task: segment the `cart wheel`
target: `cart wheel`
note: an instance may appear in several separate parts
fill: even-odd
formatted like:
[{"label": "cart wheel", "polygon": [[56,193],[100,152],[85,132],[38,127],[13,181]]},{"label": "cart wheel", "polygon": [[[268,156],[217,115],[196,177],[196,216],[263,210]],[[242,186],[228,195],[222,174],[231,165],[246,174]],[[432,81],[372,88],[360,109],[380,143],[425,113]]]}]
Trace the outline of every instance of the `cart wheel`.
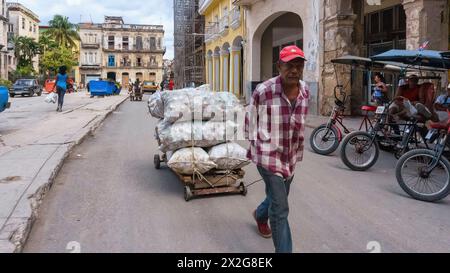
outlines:
[{"label": "cart wheel", "polygon": [[193,195],[190,187],[186,185],[184,191],[184,197],[186,202],[187,202],[192,199]]},{"label": "cart wheel", "polygon": [[161,161],[159,155],[157,154],[155,155],[154,156],[154,165],[156,169],[160,169],[161,166],[160,165]]},{"label": "cart wheel", "polygon": [[242,195],[245,196],[247,195],[247,189],[242,181],[239,186],[239,188],[241,192]]}]

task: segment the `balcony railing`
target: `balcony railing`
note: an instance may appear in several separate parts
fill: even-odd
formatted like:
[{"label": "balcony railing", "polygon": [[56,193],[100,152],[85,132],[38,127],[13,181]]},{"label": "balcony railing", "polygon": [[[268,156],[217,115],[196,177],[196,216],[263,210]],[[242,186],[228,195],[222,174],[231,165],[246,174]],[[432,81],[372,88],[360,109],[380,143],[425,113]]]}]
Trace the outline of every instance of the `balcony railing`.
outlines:
[{"label": "balcony railing", "polygon": [[219,34],[223,36],[227,34],[229,30],[229,15],[227,14],[220,19],[219,24]]},{"label": "balcony railing", "polygon": [[100,48],[100,43],[93,43],[85,42],[87,43],[82,43],[81,46],[83,48],[97,49]]},{"label": "balcony railing", "polygon": [[241,13],[240,8],[236,6],[231,10],[230,27],[234,28],[232,29],[237,29],[241,24]]},{"label": "balcony railing", "polygon": [[153,63],[147,62],[149,63],[141,62],[133,62],[135,63],[129,62],[125,62],[127,63],[121,62],[119,67],[122,68],[143,68],[156,69],[160,68],[158,64],[159,63]]},{"label": "balcony railing", "polygon": [[217,23],[206,28],[205,38],[205,42],[207,43],[212,41],[218,38],[219,36],[219,26]]},{"label": "balcony railing", "polygon": [[234,0],[233,3],[234,5],[243,6],[250,6],[254,4],[259,1],[261,0]]},{"label": "balcony railing", "polygon": [[107,24],[102,24],[102,27],[106,29],[116,29],[131,30],[150,31],[164,31],[164,27],[161,25],[139,25],[125,24],[121,24],[105,23]]},{"label": "balcony railing", "polygon": [[166,47],[159,47],[161,48],[155,47],[151,48],[145,47],[138,47],[135,45],[131,46],[131,45],[126,48],[113,48],[109,46],[105,47],[104,50],[107,51],[127,52],[131,52],[148,53],[165,53],[166,51]]}]

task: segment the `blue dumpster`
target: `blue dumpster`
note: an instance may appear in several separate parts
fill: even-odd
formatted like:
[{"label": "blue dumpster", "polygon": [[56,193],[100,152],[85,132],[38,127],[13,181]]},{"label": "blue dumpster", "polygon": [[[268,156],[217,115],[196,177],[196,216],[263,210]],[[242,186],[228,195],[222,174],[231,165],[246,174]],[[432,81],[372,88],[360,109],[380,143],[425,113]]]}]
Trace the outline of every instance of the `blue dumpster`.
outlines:
[{"label": "blue dumpster", "polygon": [[89,88],[92,96],[108,96],[113,94],[115,85],[114,84],[114,83],[107,81],[94,81],[94,80],[89,82]]},{"label": "blue dumpster", "polygon": [[113,88],[114,91],[112,92],[117,95],[120,94],[120,90],[117,85],[113,83],[114,87]]},{"label": "blue dumpster", "polygon": [[1,86],[0,87],[0,112],[3,112],[5,109],[10,107],[10,103],[8,102],[9,98],[9,91],[7,87]]}]

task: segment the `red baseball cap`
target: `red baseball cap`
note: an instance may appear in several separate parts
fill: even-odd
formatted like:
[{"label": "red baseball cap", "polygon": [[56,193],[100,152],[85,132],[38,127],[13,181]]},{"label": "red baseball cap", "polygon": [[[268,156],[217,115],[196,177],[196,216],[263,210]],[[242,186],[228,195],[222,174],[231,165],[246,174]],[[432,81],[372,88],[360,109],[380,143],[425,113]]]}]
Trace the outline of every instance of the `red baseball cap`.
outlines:
[{"label": "red baseball cap", "polygon": [[279,58],[281,61],[286,63],[293,60],[293,59],[300,58],[306,61],[305,55],[303,51],[299,48],[297,46],[291,45],[293,46],[287,46],[285,47],[281,50]]}]

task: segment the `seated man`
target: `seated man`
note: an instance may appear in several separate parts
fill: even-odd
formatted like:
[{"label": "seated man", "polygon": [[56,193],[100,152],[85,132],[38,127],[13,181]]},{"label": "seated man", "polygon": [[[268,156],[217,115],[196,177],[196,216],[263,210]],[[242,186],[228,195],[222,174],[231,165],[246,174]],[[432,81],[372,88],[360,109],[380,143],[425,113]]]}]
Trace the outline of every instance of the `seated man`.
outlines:
[{"label": "seated man", "polygon": [[447,122],[448,120],[448,115],[447,110],[450,110],[450,83],[447,88],[447,94],[440,95],[436,100],[434,106],[435,109],[438,116],[439,122]]},{"label": "seated man", "polygon": [[[405,107],[410,108],[410,113],[409,117],[419,114],[421,116],[426,120],[430,119],[432,116],[432,114],[426,106],[427,101],[426,100],[427,96],[421,89],[421,85],[418,84],[419,79],[417,75],[408,76],[407,85],[399,86],[393,104],[402,103],[397,98],[403,98],[402,102],[405,103],[409,101],[411,105],[404,105]],[[393,108],[392,111],[390,109],[390,113],[394,115],[399,113],[395,113],[395,108]],[[398,109],[403,107],[397,106]]]}]

